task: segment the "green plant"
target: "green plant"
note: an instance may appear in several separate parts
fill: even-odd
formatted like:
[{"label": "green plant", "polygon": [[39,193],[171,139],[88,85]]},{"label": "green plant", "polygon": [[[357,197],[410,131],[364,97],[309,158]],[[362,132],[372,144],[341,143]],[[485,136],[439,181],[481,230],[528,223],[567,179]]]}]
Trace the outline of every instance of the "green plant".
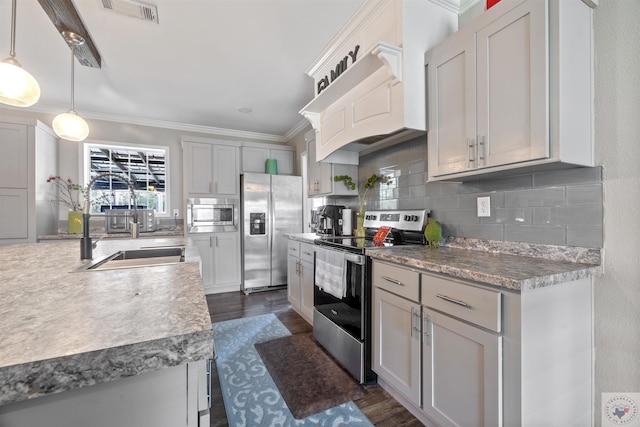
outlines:
[{"label": "green plant", "polygon": [[[369,189],[375,186],[377,182],[384,183],[391,183],[391,178],[387,176],[374,174],[363,183],[364,192],[361,196],[360,191],[358,191],[359,207],[359,212],[364,215],[364,202],[366,198],[366,195]],[[352,190],[356,190],[357,185],[349,175],[339,175],[334,177],[335,182],[343,181],[347,187]]]}]

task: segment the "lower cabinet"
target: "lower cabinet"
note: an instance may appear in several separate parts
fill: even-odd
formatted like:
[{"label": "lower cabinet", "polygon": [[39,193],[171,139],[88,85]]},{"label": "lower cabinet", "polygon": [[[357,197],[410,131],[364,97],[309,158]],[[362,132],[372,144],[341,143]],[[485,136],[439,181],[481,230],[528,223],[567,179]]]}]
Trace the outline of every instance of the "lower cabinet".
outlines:
[{"label": "lower cabinet", "polygon": [[420,336],[419,325],[420,305],[391,293],[378,287],[373,288],[374,311],[374,351],[373,370],[390,385],[405,396],[412,403],[417,406],[421,404],[420,357]]},{"label": "lower cabinet", "polygon": [[288,247],[288,266],[287,270],[288,276],[288,299],[291,304],[293,309],[297,312],[309,323],[313,324],[314,273],[314,250],[312,244],[289,240]]},{"label": "lower cabinet", "polygon": [[206,294],[217,293],[239,290],[241,278],[240,247],[239,232],[229,232],[227,233],[214,233],[192,234],[190,237],[198,249],[200,254],[201,262],[201,272],[204,288]]},{"label": "lower cabinet", "polygon": [[523,425],[592,425],[592,321],[590,280],[586,278],[519,292],[391,264],[374,259],[372,270],[373,300],[373,369],[378,375],[380,384],[427,426],[480,426],[493,427]]},{"label": "lower cabinet", "polygon": [[501,426],[501,337],[432,310],[423,307],[423,346],[422,350],[423,364],[423,411],[441,426]]},{"label": "lower cabinet", "polygon": [[38,426],[57,427],[82,426],[102,427],[125,426],[184,427],[201,427],[210,425],[209,406],[210,375],[207,371],[208,361],[203,360],[120,379],[0,406],[0,425],[4,427]]}]

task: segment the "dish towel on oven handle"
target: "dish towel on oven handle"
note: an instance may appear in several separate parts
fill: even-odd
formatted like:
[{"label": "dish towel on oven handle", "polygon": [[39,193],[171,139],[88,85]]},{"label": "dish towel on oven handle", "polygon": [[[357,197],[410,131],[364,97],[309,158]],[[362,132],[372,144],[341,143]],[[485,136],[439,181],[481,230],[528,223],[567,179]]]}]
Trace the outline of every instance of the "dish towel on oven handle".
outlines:
[{"label": "dish towel on oven handle", "polygon": [[315,284],[323,291],[337,298],[341,299],[346,296],[346,283],[345,279],[346,261],[343,251],[328,250],[318,246],[314,248],[316,253],[315,278]]}]

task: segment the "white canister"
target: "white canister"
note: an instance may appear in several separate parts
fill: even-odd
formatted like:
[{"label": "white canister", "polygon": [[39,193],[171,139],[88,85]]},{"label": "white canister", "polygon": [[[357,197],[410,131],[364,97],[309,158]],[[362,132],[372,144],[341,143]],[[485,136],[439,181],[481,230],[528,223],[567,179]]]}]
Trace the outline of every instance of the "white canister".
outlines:
[{"label": "white canister", "polygon": [[342,235],[345,236],[350,236],[353,234],[352,225],[352,210],[350,209],[346,209],[346,208],[342,210]]}]

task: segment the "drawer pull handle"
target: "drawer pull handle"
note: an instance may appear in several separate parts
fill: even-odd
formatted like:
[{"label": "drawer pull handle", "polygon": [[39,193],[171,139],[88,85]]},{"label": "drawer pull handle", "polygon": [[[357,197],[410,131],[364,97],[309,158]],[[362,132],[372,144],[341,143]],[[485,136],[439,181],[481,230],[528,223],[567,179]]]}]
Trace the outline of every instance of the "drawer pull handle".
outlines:
[{"label": "drawer pull handle", "polygon": [[401,281],[387,277],[388,276],[381,276],[381,278],[389,282],[400,286],[404,286],[404,285]]},{"label": "drawer pull handle", "polygon": [[312,255],[312,253],[305,251],[304,250],[304,254],[310,256]]},{"label": "drawer pull handle", "polygon": [[452,298],[445,295],[437,294],[436,293],[436,297],[455,304],[465,307],[469,307],[469,305],[463,301]]}]

